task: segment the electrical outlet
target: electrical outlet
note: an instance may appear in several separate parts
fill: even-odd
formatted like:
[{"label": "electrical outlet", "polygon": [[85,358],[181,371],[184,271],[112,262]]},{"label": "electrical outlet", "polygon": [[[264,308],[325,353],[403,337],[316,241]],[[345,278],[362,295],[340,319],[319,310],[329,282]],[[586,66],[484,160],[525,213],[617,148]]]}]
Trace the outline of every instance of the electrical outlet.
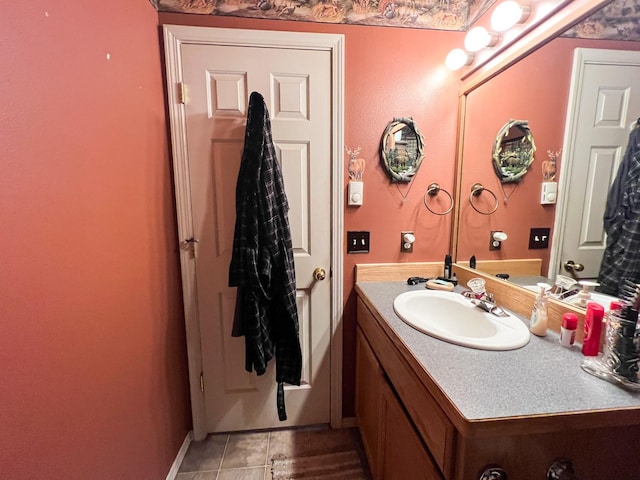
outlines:
[{"label": "electrical outlet", "polygon": [[370,231],[347,231],[347,253],[369,253],[370,237]]},{"label": "electrical outlet", "polygon": [[531,228],[530,231],[529,245],[528,249],[545,249],[549,247],[550,228]]},{"label": "electrical outlet", "polygon": [[491,231],[490,238],[489,250],[492,251],[497,250],[501,250],[501,241],[499,241],[494,238],[494,234],[500,232],[498,231]]},{"label": "electrical outlet", "polygon": [[503,242],[508,239],[508,235],[503,231],[491,231],[490,245],[489,250],[500,250]]},{"label": "electrical outlet", "polygon": [[401,244],[400,251],[403,253],[413,253],[413,244],[415,241],[415,237],[413,231],[401,231]]}]

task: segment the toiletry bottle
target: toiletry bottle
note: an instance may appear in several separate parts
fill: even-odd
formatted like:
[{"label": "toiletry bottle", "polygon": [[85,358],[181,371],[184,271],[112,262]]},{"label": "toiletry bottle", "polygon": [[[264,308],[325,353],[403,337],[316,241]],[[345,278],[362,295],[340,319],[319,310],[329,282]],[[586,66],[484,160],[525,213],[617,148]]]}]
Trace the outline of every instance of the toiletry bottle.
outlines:
[{"label": "toiletry bottle", "polygon": [[609,310],[605,312],[605,318],[603,327],[604,331],[603,356],[605,362],[615,362],[615,358],[611,357],[612,351],[615,356],[614,348],[617,340],[620,323],[620,317],[625,306],[624,302],[616,300],[610,302]]},{"label": "toiletry bottle", "polygon": [[562,321],[560,333],[560,343],[562,346],[571,348],[575,341],[575,336],[577,327],[578,319],[576,315],[572,313],[565,313],[562,318]]},{"label": "toiletry bottle", "polygon": [[540,291],[534,302],[530,322],[530,331],[537,336],[546,336],[547,332],[547,300],[546,285],[542,284],[538,284]]},{"label": "toiletry bottle", "polygon": [[591,292],[588,287],[595,287],[599,285],[599,283],[588,281],[579,281],[578,283],[582,286],[582,290],[578,293],[572,303],[580,307],[586,308],[587,303],[591,300]]},{"label": "toiletry bottle", "polygon": [[588,288],[588,285],[584,284],[582,284],[582,289],[577,295],[577,297],[574,303],[578,306],[582,307],[586,307],[587,303],[591,299],[591,295]]},{"label": "toiletry bottle", "polygon": [[451,278],[452,270],[452,259],[451,255],[447,254],[445,257],[444,264],[444,273],[443,277],[446,281],[447,280]]},{"label": "toiletry bottle", "polygon": [[604,307],[596,302],[590,302],[587,304],[584,325],[584,338],[582,348],[583,355],[588,356],[597,356],[599,351],[604,313]]}]

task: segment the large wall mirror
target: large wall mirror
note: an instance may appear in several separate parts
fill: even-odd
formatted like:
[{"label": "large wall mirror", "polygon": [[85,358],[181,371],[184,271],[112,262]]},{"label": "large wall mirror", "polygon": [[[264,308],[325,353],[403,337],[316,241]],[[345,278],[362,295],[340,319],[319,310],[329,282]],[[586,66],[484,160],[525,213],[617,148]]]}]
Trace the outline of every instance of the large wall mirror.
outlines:
[{"label": "large wall mirror", "polygon": [[[541,276],[553,278],[560,274],[582,278],[595,278],[600,265],[598,259],[581,261],[562,250],[561,243],[573,232],[586,250],[593,250],[594,245],[606,241],[602,234],[601,215],[595,214],[586,225],[578,222],[575,227],[565,228],[566,222],[577,219],[584,220],[586,192],[575,187],[578,183],[599,182],[598,190],[606,194],[625,149],[629,134],[629,126],[640,114],[640,103],[630,104],[628,115],[615,126],[619,132],[618,145],[607,145],[599,149],[592,146],[580,152],[575,123],[581,118],[580,114],[573,115],[573,126],[570,121],[574,107],[570,99],[574,52],[578,49],[602,49],[640,54],[640,35],[632,30],[617,29],[623,40],[575,38],[575,28],[570,24],[568,32],[555,32],[553,38],[540,38],[538,47],[507,68],[481,81],[473,81],[461,90],[460,144],[459,148],[457,194],[460,206],[456,214],[457,227],[453,247],[458,262],[463,263],[473,256],[479,261],[479,269],[482,261],[524,259],[541,259]],[[519,182],[501,184],[493,169],[492,150],[496,141],[496,135],[508,119],[523,119],[535,135],[535,157],[526,174]],[[479,215],[468,202],[469,190],[478,182],[498,196],[498,207],[492,215]],[[541,204],[541,191],[544,177],[542,165],[555,155],[559,174],[558,203]],[[603,113],[602,122],[616,113],[608,110],[614,103],[597,105],[607,92],[603,90],[595,96],[596,107]],[[508,237],[497,250],[490,248],[490,239],[493,231],[504,231]],[[582,271],[567,271],[562,267],[569,259],[583,267]],[[601,22],[592,24],[594,36],[602,35]],[[640,102],[640,83],[637,90],[626,94]],[[589,205],[604,211],[601,193],[598,202]],[[577,200],[574,205],[564,196],[570,191]],[[531,241],[534,234],[545,240],[532,245]],[[588,22],[581,21],[581,28],[589,28]],[[584,178],[579,179],[573,175],[583,174]],[[621,0],[612,2],[621,6]]]}]

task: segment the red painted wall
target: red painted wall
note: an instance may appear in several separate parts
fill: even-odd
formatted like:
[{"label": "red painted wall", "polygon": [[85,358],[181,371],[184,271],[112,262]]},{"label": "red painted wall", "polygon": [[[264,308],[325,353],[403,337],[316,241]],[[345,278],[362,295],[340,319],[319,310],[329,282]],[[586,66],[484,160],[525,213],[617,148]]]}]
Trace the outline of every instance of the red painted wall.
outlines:
[{"label": "red painted wall", "polygon": [[[530,228],[547,227],[553,232],[555,205],[541,205],[542,162],[548,158],[547,150],[557,151],[562,148],[574,50],[576,47],[614,49],[639,49],[640,45],[634,42],[557,38],[469,94],[467,100],[463,158],[462,192],[458,260],[467,260],[473,254],[479,259],[543,258],[543,274],[547,273],[550,249],[528,249]],[[511,119],[528,121],[535,140],[536,150],[534,162],[520,184],[505,184],[503,192],[492,167],[492,151],[497,134],[503,125]],[[477,181],[498,195],[499,207],[493,215],[482,215],[476,212],[469,203],[470,188]],[[496,230],[504,230],[509,237],[500,250],[489,251],[490,234]],[[486,212],[493,208],[494,200],[487,192],[474,201],[479,209]],[[562,155],[558,165],[558,177],[562,164]],[[508,196],[508,201],[504,202],[504,193]]]},{"label": "red painted wall", "polygon": [[[367,230],[371,232],[371,250],[369,254],[346,254],[346,237],[344,247],[344,288],[345,308],[343,317],[344,345],[343,411],[345,416],[354,416],[355,295],[353,291],[355,263],[440,261],[448,253],[451,230],[451,215],[439,216],[430,213],[423,204],[424,193],[430,183],[437,182],[449,192],[453,192],[456,126],[457,122],[457,92],[460,85],[459,74],[445,70],[444,60],[452,45],[462,42],[462,34],[456,32],[282,21],[161,13],[160,24],[180,24],[217,27],[339,33],[345,35],[345,144],[350,148],[363,147],[359,157],[367,160],[364,176],[364,206],[345,208],[344,230]],[[412,183],[395,186],[381,166],[379,146],[386,125],[396,117],[412,117],[425,138],[425,159]],[[413,230],[417,238],[412,254],[400,254],[400,231]],[[446,210],[449,204],[442,196],[432,208],[437,211]],[[345,205],[348,177],[346,166],[348,158],[345,153]]]},{"label": "red painted wall", "polygon": [[183,313],[162,82],[156,12],[148,2],[52,2],[33,0],[4,3],[0,17],[0,83],[3,95],[0,111],[0,442],[0,477],[11,479],[164,479],[190,426],[190,415]]}]

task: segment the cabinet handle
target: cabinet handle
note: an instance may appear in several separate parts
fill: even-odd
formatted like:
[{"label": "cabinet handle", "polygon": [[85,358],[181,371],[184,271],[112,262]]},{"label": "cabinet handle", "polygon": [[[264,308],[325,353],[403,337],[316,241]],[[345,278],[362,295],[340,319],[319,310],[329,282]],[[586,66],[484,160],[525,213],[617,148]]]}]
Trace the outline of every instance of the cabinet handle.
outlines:
[{"label": "cabinet handle", "polygon": [[549,468],[547,472],[547,479],[550,480],[578,480],[578,479],[573,469],[571,460],[567,459],[556,459]]},{"label": "cabinet handle", "polygon": [[497,466],[487,466],[480,474],[477,480],[507,480],[507,475],[505,471],[501,468]]}]

